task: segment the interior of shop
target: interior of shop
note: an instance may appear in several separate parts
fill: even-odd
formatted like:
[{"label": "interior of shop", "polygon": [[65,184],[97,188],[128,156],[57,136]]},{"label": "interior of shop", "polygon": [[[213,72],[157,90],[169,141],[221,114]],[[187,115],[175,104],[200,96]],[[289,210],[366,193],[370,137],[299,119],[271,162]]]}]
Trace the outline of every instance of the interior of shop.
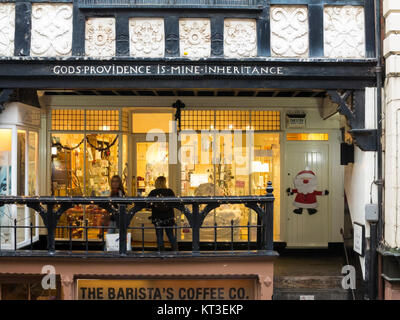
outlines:
[{"label": "interior of shop", "polygon": [[[342,119],[338,114],[323,121],[316,105],[326,103],[322,92],[312,92],[304,98],[305,93],[291,93],[300,97],[280,97],[290,102],[286,108],[279,104],[272,108],[268,96],[258,93],[262,98],[246,107],[242,101],[233,107],[219,106],[188,106],[181,111],[178,143],[174,143],[171,121],[175,119],[176,109],[159,105],[163,97],[146,98],[149,104],[153,98],[155,107],[150,110],[141,100],[133,106],[109,103],[105,106],[94,106],[95,101],[70,107],[60,106],[56,101],[67,101],[70,96],[59,93],[48,92],[48,129],[50,178],[49,189],[53,196],[108,196],[110,192],[110,180],[115,175],[120,175],[128,196],[147,196],[154,187],[154,181],[159,176],[165,176],[169,185],[177,196],[219,196],[264,195],[269,180],[274,188],[274,242],[287,242],[289,228],[296,236],[290,240],[294,247],[312,245],[325,247],[329,242],[340,242],[338,231],[343,222],[333,211],[340,212],[342,205],[332,210],[332,205],[341,195],[322,199],[322,212],[318,222],[327,225],[320,231],[326,238],[317,240],[312,237],[299,237],[312,222],[310,216],[292,217],[293,201],[285,192],[286,188],[292,185],[292,179],[285,178],[289,173],[287,154],[296,146],[310,148],[310,153],[301,153],[298,167],[312,165],[325,185],[318,188],[331,189],[337,181],[339,190],[343,183],[338,150],[340,146]],[[240,225],[234,235],[234,242],[257,242],[256,230],[246,226],[258,224],[256,214],[242,205],[224,205],[208,214],[203,226],[215,226]],[[83,225],[104,227],[107,223],[106,211],[95,206],[73,207],[60,218],[56,239],[79,241],[86,240]],[[155,236],[150,219],[150,210],[143,210],[132,219],[131,228],[145,225],[144,239],[147,244],[155,244]],[[180,243],[191,242],[191,231],[184,215],[176,212],[177,236]],[[90,228],[87,237],[90,242],[100,242],[107,230],[103,228]],[[229,229],[217,228],[218,242],[231,241]],[[213,228],[201,232],[201,242],[212,242],[215,238]],[[133,247],[143,240],[142,232],[131,229],[131,239]],[[326,154],[318,154],[320,145],[326,145]],[[76,226],[71,235],[62,226]],[[318,168],[318,159],[324,159],[326,166]],[[297,108],[294,101],[302,101]],[[335,176],[334,170],[339,170],[339,175]],[[178,97],[183,101],[189,101],[184,97]],[[253,132],[250,138],[246,131]],[[179,159],[174,164],[173,158]]]}]

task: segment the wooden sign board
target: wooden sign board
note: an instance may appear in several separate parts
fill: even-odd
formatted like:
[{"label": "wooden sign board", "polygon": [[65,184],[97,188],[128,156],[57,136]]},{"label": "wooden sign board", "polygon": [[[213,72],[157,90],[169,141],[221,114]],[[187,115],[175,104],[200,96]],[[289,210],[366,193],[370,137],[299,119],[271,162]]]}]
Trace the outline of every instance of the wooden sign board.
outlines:
[{"label": "wooden sign board", "polygon": [[244,300],[255,299],[255,292],[256,286],[255,279],[139,279],[135,280],[121,279],[77,279],[77,296],[79,300]]}]

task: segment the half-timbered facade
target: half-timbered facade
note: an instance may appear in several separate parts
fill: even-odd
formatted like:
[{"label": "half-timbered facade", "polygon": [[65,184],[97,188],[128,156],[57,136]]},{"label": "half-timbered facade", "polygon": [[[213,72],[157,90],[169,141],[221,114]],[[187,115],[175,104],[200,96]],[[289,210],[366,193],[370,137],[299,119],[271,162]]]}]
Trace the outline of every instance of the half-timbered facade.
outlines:
[{"label": "half-timbered facade", "polygon": [[[376,244],[380,223],[365,214],[366,205],[380,214],[382,198],[381,172],[380,63],[379,27],[375,22],[379,11],[374,0],[76,0],[33,1],[0,1],[0,129],[1,209],[0,283],[7,283],[7,274],[14,273],[14,279],[40,276],[41,261],[51,254],[62,289],[59,294],[66,299],[84,298],[82,280],[107,278],[116,280],[173,279],[181,275],[188,279],[246,279],[247,297],[269,299],[273,296],[274,268],[278,249],[326,249],[344,244],[351,252],[354,237],[356,268],[370,298],[376,298],[378,279]],[[154,251],[155,233],[148,219],[153,199],[146,198],[158,175],[163,175],[178,198],[166,200],[175,208],[179,252],[165,254]],[[314,198],[298,209],[300,193],[293,184],[303,171],[318,177]],[[120,234],[117,252],[109,252],[106,243],[107,226],[103,217],[111,214],[116,218]],[[128,197],[115,200],[108,198],[112,175],[121,175]],[[190,155],[204,154],[210,162],[193,161]],[[232,146],[239,134],[242,142],[239,149]],[[245,140],[249,131],[253,140]],[[229,271],[222,267],[227,262]]]}]

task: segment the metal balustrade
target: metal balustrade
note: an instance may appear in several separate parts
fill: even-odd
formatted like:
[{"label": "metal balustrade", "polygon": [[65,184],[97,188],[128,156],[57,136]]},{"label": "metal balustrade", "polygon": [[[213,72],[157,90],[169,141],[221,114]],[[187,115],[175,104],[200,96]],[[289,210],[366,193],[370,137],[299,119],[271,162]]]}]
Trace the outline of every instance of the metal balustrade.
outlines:
[{"label": "metal balustrade", "polygon": [[[190,226],[175,226],[162,228],[172,228],[175,233],[181,228],[189,228],[192,233],[192,241],[191,252],[175,252],[175,256],[190,255],[201,255],[200,246],[200,230],[209,229],[213,230],[214,237],[212,253],[208,250],[207,254],[221,255],[234,253],[252,255],[268,255],[273,253],[273,206],[274,200],[272,183],[268,182],[267,192],[265,196],[226,196],[204,197],[70,197],[28,197],[0,196],[0,207],[6,205],[25,205],[34,210],[41,216],[44,226],[18,226],[16,219],[13,226],[0,226],[0,234],[5,228],[13,230],[14,242],[14,249],[5,249],[0,246],[0,256],[14,256],[21,255],[28,256],[65,254],[84,255],[88,256],[101,254],[119,257],[137,255],[146,255],[144,233],[146,229],[154,229],[154,227],[147,227],[143,225],[130,227],[131,219],[143,209],[149,208],[156,203],[164,203],[183,213]],[[83,226],[79,226],[84,232],[84,250],[73,251],[72,230],[78,226],[56,226],[62,214],[76,205],[95,205],[107,211],[114,216],[119,234],[119,252],[109,252],[105,250],[93,252],[89,250],[88,230],[93,229],[99,230],[101,235],[100,240],[105,244],[105,232],[108,226],[88,226],[87,219]],[[233,219],[228,226],[219,225],[207,226],[203,225],[204,220],[210,212],[224,204],[242,204],[257,213],[259,224],[255,225],[234,225]],[[47,251],[38,252],[33,249],[33,234],[35,230],[43,229],[47,230]],[[247,250],[240,252],[234,248],[234,231],[246,228],[248,233],[247,244]],[[56,244],[55,233],[57,228],[66,229],[69,236],[67,241],[69,248],[63,252],[56,251]],[[139,231],[143,237],[138,250],[127,251],[127,233],[134,230]],[[21,228],[30,230],[30,245],[23,249],[17,249],[17,231]],[[230,233],[230,239],[227,250],[218,250],[217,229],[228,229]],[[257,250],[251,250],[250,231],[254,227],[257,231]]]}]

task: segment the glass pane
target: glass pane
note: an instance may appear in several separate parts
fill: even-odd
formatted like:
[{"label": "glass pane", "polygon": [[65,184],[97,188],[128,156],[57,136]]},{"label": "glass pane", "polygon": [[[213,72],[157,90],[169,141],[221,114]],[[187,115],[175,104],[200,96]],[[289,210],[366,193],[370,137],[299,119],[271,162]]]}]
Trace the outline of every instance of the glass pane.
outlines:
[{"label": "glass pane", "polygon": [[137,164],[137,184],[138,182],[137,190],[138,196],[147,196],[149,192],[155,188],[154,184],[157,177],[160,176],[165,176],[168,182],[168,171],[169,167],[168,158],[168,143],[164,142],[139,142],[136,144]]},{"label": "glass pane", "polygon": [[125,192],[128,192],[128,177],[129,173],[128,156],[128,137],[127,135],[123,135],[122,138],[123,138],[122,145],[122,179]]},{"label": "glass pane", "polygon": [[[11,157],[12,133],[12,129],[0,129],[0,192],[0,196],[11,195],[11,172],[12,168]],[[11,245],[12,237],[12,230],[3,227],[12,224],[12,207],[7,205],[0,207],[0,224],[3,228],[2,228],[0,233],[1,243],[0,243],[3,247],[7,245]]]},{"label": "glass pane", "polygon": [[114,134],[87,134],[86,155],[86,194],[90,196],[109,196],[110,192],[110,181],[113,175],[118,175],[118,135]]},{"label": "glass pane", "polygon": [[84,165],[84,134],[52,134],[51,138],[52,142],[51,151],[51,161],[52,173],[51,177],[52,185],[52,195],[57,196],[78,196],[84,194],[84,171],[83,173]]},{"label": "glass pane", "polygon": [[5,283],[1,284],[1,299],[4,300],[28,300],[29,298],[29,284],[27,283]]},{"label": "glass pane", "polygon": [[[167,142],[136,142],[137,188],[137,196],[147,196],[151,190],[155,188],[154,182],[158,176],[165,176],[168,182],[169,175],[168,146]],[[143,231],[144,241],[149,242],[156,243],[156,238],[154,226],[149,218],[151,215],[151,210],[146,209],[135,215],[129,227],[141,227],[143,224],[146,229]],[[131,232],[133,243],[142,243],[142,230],[135,230]]]},{"label": "glass pane", "polygon": [[169,132],[169,122],[172,121],[172,113],[132,113],[132,129],[133,133],[147,133],[151,130],[157,129],[167,133]]},{"label": "glass pane", "polygon": [[120,129],[119,122],[119,110],[86,110],[86,130],[101,131],[117,131]]},{"label": "glass pane", "polygon": [[328,141],[329,139],[329,134],[327,133],[287,133],[287,140],[290,141]]},{"label": "glass pane", "polygon": [[[275,198],[274,205],[274,239],[279,241],[280,235],[280,158],[280,135],[277,133],[255,133],[254,140],[254,160],[252,161],[251,188],[251,195],[265,195],[266,193],[267,182],[271,180],[274,190],[273,194]],[[256,213],[252,211],[252,222],[256,224],[257,218]]]},{"label": "glass pane", "polygon": [[26,154],[25,150],[26,146],[26,131],[20,130],[18,130],[17,137],[17,192],[17,196],[21,196],[25,195],[25,177],[26,167],[25,169],[26,163]]},{"label": "glass pane", "polygon": [[[216,138],[217,143],[216,152],[219,156],[216,162],[216,186],[222,191],[222,195],[229,196],[249,195],[249,164],[250,150],[246,147],[251,145],[252,133],[245,134],[239,131],[235,134],[231,131],[225,131],[218,134]],[[221,206],[215,210],[215,221],[217,225],[227,227],[232,225],[237,226],[248,226],[250,210],[243,205],[239,204],[228,204]],[[241,228],[234,228],[232,233],[230,228],[219,228],[217,236],[219,241],[231,241],[232,237],[234,241],[247,241],[247,227]]]},{"label": "glass pane", "polygon": [[[84,181],[84,134],[52,134],[51,139],[52,143],[51,152],[51,164],[52,170],[51,179],[52,195],[57,196],[77,196],[84,195],[85,190]],[[70,209],[60,217],[58,225],[60,227],[56,229],[56,238],[69,238],[69,231],[64,226],[77,226],[73,229],[71,234],[73,239],[82,239],[83,233],[80,227],[83,223],[84,208],[81,206],[76,206]]]},{"label": "glass pane", "polygon": [[[110,185],[111,179],[114,175],[118,175],[118,152],[119,136],[115,134],[87,134],[86,155],[86,194],[90,196],[109,196],[111,189]],[[104,222],[104,215],[106,211],[96,206],[86,206],[84,217],[89,227],[95,227],[102,226]],[[102,238],[102,230],[94,228],[88,230],[88,240],[97,240]],[[84,230],[78,228],[79,235],[83,235]]]},{"label": "glass pane", "polygon": [[28,154],[29,161],[28,168],[28,195],[30,196],[34,196],[38,195],[38,181],[37,177],[38,167],[38,134],[39,133],[30,131],[29,133]]}]

